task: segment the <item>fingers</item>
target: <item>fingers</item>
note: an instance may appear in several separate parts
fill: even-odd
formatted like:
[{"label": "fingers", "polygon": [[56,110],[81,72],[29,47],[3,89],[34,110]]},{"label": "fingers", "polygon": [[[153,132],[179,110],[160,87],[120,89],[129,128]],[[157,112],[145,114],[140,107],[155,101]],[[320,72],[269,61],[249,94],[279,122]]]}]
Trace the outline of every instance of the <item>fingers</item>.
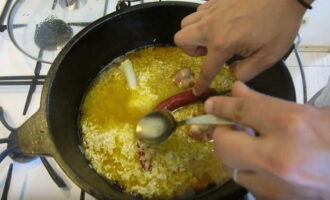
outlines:
[{"label": "fingers", "polygon": [[202,46],[205,44],[205,40],[204,37],[198,29],[198,26],[194,25],[191,25],[181,30],[175,34],[174,39],[176,44],[181,47],[184,46],[192,44],[198,46]]},{"label": "fingers", "polygon": [[243,171],[239,171],[236,178],[236,183],[237,183],[248,189],[257,199],[264,199],[265,197],[264,192],[263,190],[268,187],[269,187],[268,182],[261,181],[259,176],[255,173],[247,172]]},{"label": "fingers", "polygon": [[206,34],[200,29],[199,21],[200,21],[207,11],[217,1],[210,1],[198,7],[198,11],[184,18],[181,23],[182,29],[175,35],[174,40],[177,46],[181,47],[188,55],[193,56],[198,56],[207,55],[205,62],[201,71],[200,77],[196,84],[194,91],[196,96],[204,92],[217,74],[221,69],[225,62],[229,59],[231,55],[227,52],[223,45],[216,44],[217,48],[208,45],[205,39]]},{"label": "fingers", "polygon": [[194,88],[195,95],[199,95],[203,93],[209,86],[209,85],[221,69],[225,63],[230,57],[230,54],[226,53],[225,53],[224,49],[222,49],[218,51],[208,51],[207,54],[205,62],[201,70],[201,73],[199,79],[196,84]]},{"label": "fingers", "polygon": [[266,58],[259,57],[258,55],[253,55],[237,63],[236,63],[232,66],[231,67],[232,72],[234,73],[237,79],[241,81],[246,82],[250,80],[263,71],[272,65],[274,63],[269,62],[265,62]]},{"label": "fingers", "polygon": [[191,25],[187,27],[186,27],[175,34],[174,38],[175,44],[184,50],[188,55],[192,56],[196,56],[205,55],[206,53],[205,43],[204,38],[201,33],[198,29],[196,25]]},{"label": "fingers", "polygon": [[253,171],[245,170],[240,170],[224,166],[224,168],[231,176],[235,182],[241,185],[246,188],[253,194],[256,199],[289,199],[287,198],[283,198],[282,194],[280,193],[287,189],[285,185],[278,180],[274,179],[274,177],[270,177],[270,176],[263,173]]},{"label": "fingers", "polygon": [[260,94],[254,91],[248,87],[243,83],[239,81],[235,81],[232,87],[232,96],[235,97],[258,97]]},{"label": "fingers", "polygon": [[197,11],[206,10],[210,8],[214,5],[215,1],[213,0],[209,0],[211,1],[208,1],[204,3],[199,6],[198,5]]},{"label": "fingers", "polygon": [[[259,174],[255,173],[256,172],[244,171],[238,171],[236,177],[236,183],[237,183],[248,189],[252,194],[259,197],[261,197],[265,196],[260,194],[264,193],[262,190],[267,187],[269,187],[268,183],[263,181],[262,180]],[[229,173],[233,176],[233,169],[232,171],[231,169]]]},{"label": "fingers", "polygon": [[181,28],[187,27],[188,26],[194,23],[196,23],[201,19],[205,12],[203,11],[199,11],[201,12],[196,12],[191,14],[184,18],[181,22]]},{"label": "fingers", "polygon": [[288,185],[275,177],[272,176],[268,174],[260,172],[238,171],[236,178],[236,183],[237,183],[248,189],[256,198],[257,199],[293,199],[291,198],[282,194],[288,194],[288,190],[293,190],[293,188],[288,187]]},{"label": "fingers", "polygon": [[[246,124],[251,125],[252,118],[251,120],[248,116],[254,113],[251,109],[253,109],[250,104],[250,98],[254,98],[258,97],[258,94],[250,89],[242,83],[237,81],[234,84],[232,88],[232,97],[212,97],[208,99],[205,103],[205,108],[206,112],[210,114],[214,114],[220,117],[223,117],[245,125]],[[240,98],[242,97],[248,97],[246,98]]]},{"label": "fingers", "polygon": [[234,84],[232,91],[232,97],[212,97],[207,100],[205,104],[205,109],[207,113],[216,115],[217,116],[232,120],[241,124],[252,128],[257,131],[261,134],[275,127],[275,125],[270,124],[266,123],[273,120],[275,112],[271,110],[270,103],[274,103],[278,101],[254,91],[245,86],[243,83],[237,81]]},{"label": "fingers", "polygon": [[251,136],[244,132],[232,130],[228,127],[218,126],[214,131],[213,136],[215,153],[217,157],[221,160],[223,164],[231,168],[236,168],[242,170],[253,170],[261,168],[261,163],[258,155],[261,150],[257,142],[258,138]]},{"label": "fingers", "polygon": [[[255,175],[255,172],[250,170],[240,170],[236,168],[232,168],[225,166],[224,167],[224,168],[231,176],[236,183],[238,183],[239,179],[239,176],[246,175],[244,174],[251,175]],[[236,169],[236,173],[235,171]]]}]

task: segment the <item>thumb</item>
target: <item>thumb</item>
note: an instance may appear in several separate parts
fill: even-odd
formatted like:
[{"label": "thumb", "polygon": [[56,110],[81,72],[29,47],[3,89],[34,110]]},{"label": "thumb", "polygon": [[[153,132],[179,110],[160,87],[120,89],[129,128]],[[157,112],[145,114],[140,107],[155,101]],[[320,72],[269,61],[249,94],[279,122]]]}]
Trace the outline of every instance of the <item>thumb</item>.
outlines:
[{"label": "thumb", "polygon": [[247,85],[240,81],[235,81],[232,87],[232,96],[235,97],[256,97],[261,96],[261,94],[254,90],[248,87]]},{"label": "thumb", "polygon": [[255,55],[253,55],[249,57],[244,59],[239,62],[237,62],[231,66],[230,66],[232,71],[238,80],[245,82],[249,81],[260,73],[265,70],[272,65],[272,62],[266,61],[270,59],[259,57],[261,56]]}]

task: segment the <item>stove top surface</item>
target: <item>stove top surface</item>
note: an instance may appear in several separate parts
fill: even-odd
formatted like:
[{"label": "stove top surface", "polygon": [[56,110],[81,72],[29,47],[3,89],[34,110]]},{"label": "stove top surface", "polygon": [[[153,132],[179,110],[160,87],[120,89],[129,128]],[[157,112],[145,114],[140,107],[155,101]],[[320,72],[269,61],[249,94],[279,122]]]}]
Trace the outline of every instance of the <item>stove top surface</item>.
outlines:
[{"label": "stove top surface", "polygon": [[[16,128],[21,125],[38,110],[39,106],[43,81],[50,67],[50,63],[54,57],[44,57],[38,60],[39,49],[38,45],[32,43],[33,48],[27,50],[17,49],[18,44],[13,43],[6,26],[1,26],[2,20],[0,20],[0,106],[3,108],[5,121],[12,127]],[[5,157],[0,166],[0,194],[6,193],[7,177],[12,165],[11,182],[8,188],[8,199],[94,199],[94,197],[83,193],[63,172],[53,159],[49,157],[41,159],[38,157],[26,163],[14,162],[11,157]],[[58,4],[58,10],[65,7],[61,0],[48,0],[49,12],[43,10],[40,19],[36,20],[29,33],[30,41],[35,37],[36,24],[42,21],[45,16],[52,12],[50,2]],[[116,1],[94,0],[100,4],[98,13],[107,14],[115,11],[116,5]],[[4,139],[10,135],[11,131],[7,129],[4,125],[0,125],[0,142],[7,142]],[[56,184],[51,177],[48,171],[54,169],[53,176],[58,176],[63,180],[65,187],[58,187],[63,185],[59,179]],[[11,2],[11,0],[0,1],[0,11],[4,10],[6,2]],[[82,0],[79,6],[87,8],[89,0]],[[0,144],[0,152],[5,152],[7,144]],[[89,20],[79,21],[77,17],[74,21],[63,20],[66,22],[85,22]],[[13,24],[24,24],[24,21],[13,21]],[[73,30],[75,34],[80,28],[74,27]],[[50,52],[56,56],[59,50]],[[147,2],[158,1],[156,0],[144,1]],[[16,3],[13,0],[11,7]],[[6,18],[10,15],[6,12]],[[24,44],[25,39],[20,42]],[[4,24],[8,20],[3,20]],[[201,2],[197,0],[192,2]],[[21,0],[24,1],[32,1],[30,0]],[[18,16],[21,14],[17,11]],[[13,30],[17,28],[12,27]]]},{"label": "stove top surface", "polygon": [[[35,38],[41,30],[46,31],[37,27],[44,25],[50,26],[50,24],[43,24],[47,18],[55,16],[71,28],[67,29],[73,33],[68,34],[71,37],[78,32],[91,21],[112,12],[116,9],[117,1],[109,0],[78,0],[78,5],[72,5],[76,0],[6,0],[0,2],[0,105],[3,110],[0,109],[0,120],[6,124],[0,124],[0,153],[6,152],[7,147],[8,137],[14,129],[20,126],[39,109],[42,86],[45,78],[53,60],[60,50],[56,44],[54,49],[41,43],[43,35],[41,35],[41,39],[37,40]],[[3,199],[92,199],[95,198],[83,192],[67,177],[54,160],[52,157],[37,157],[25,163],[18,162],[12,159],[12,157],[1,154],[0,159],[4,158],[0,165],[0,193]],[[131,2],[131,6],[143,2],[153,2],[157,0]],[[81,15],[87,11],[90,15]],[[83,8],[85,12],[80,12]],[[8,21],[10,26],[6,26]],[[66,2],[70,3],[67,7]],[[11,14],[12,18],[8,20]],[[197,0],[193,2],[201,2]]]}]

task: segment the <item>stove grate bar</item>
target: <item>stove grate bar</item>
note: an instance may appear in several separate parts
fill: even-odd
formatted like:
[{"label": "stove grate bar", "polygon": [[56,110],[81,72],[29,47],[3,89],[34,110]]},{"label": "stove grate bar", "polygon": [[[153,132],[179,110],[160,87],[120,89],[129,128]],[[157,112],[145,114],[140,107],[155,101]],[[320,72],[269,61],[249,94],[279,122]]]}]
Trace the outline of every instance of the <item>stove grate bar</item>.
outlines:
[{"label": "stove grate bar", "polygon": [[49,163],[47,159],[43,156],[40,156],[40,158],[43,164],[51,177],[56,184],[59,188],[67,188],[67,186],[63,179],[58,175]]},{"label": "stove grate bar", "polygon": [[85,200],[85,191],[81,189],[80,198],[80,200]]},{"label": "stove grate bar", "polygon": [[5,114],[3,109],[0,105],[0,121],[4,126],[6,128],[10,131],[14,131],[15,129],[11,126],[9,125],[5,118]]},{"label": "stove grate bar", "polygon": [[0,163],[11,153],[18,149],[18,146],[13,146],[9,148],[8,148],[1,153],[0,156]]},{"label": "stove grate bar", "polygon": [[[7,149],[0,154],[0,162],[8,155],[12,153],[15,155],[11,155],[11,156],[14,160],[19,162],[23,160],[26,162],[24,153],[21,153],[17,144],[9,144],[14,140],[13,138],[17,137],[17,133],[15,128],[11,127],[5,119],[3,108],[0,105],[0,120],[5,127],[12,132],[9,138],[0,138],[0,144],[5,143],[7,143]],[[59,188],[67,188],[67,186],[63,179],[59,176],[49,163],[47,159],[45,157],[41,156],[40,158],[42,162],[50,176]],[[32,158],[30,157],[26,159],[30,160]]]},{"label": "stove grate bar", "polygon": [[6,179],[5,184],[2,195],[1,200],[7,200],[9,190],[11,181],[13,167],[13,163],[11,163],[8,170]]},{"label": "stove grate bar", "polygon": [[4,8],[0,16],[0,25],[3,25],[8,13],[10,9],[11,3],[12,5],[12,0],[7,0],[5,4]]},{"label": "stove grate bar", "polygon": [[[42,65],[41,61],[37,61],[34,72],[34,76],[35,75],[31,81],[32,82],[29,89],[25,104],[23,112],[23,115],[26,115],[28,109],[30,105],[33,94],[35,92],[38,79],[37,77],[39,77],[42,66]],[[43,53],[43,49],[41,48],[39,51],[38,59],[39,58],[41,58]]]},{"label": "stove grate bar", "polygon": [[54,0],[52,6],[52,8],[50,9],[54,10],[55,9],[58,2],[58,0]]},{"label": "stove grate bar", "polygon": [[39,85],[43,85],[44,83],[44,81],[38,81],[34,82],[30,81],[0,81],[0,86],[11,86],[15,85],[13,86],[17,85],[15,86],[30,85],[34,84]]},{"label": "stove grate bar", "polygon": [[8,138],[1,138],[0,140],[0,144],[7,143],[9,143],[11,140]]},{"label": "stove grate bar", "polygon": [[[13,81],[16,80],[30,80],[34,78],[36,76],[0,76],[0,81],[3,80]],[[45,79],[46,77],[45,75],[41,75],[36,78],[40,79]]]}]

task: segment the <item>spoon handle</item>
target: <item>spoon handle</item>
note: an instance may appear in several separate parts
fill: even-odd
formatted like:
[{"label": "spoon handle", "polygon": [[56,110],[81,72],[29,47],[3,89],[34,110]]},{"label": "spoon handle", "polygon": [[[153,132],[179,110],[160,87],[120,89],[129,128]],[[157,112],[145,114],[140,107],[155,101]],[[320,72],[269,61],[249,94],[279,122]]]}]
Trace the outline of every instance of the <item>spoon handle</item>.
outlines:
[{"label": "spoon handle", "polygon": [[203,125],[201,124],[208,125],[233,125],[238,124],[232,121],[221,118],[219,118],[213,115],[207,114],[205,115],[203,115],[195,117],[179,122],[179,124],[198,125]]}]

